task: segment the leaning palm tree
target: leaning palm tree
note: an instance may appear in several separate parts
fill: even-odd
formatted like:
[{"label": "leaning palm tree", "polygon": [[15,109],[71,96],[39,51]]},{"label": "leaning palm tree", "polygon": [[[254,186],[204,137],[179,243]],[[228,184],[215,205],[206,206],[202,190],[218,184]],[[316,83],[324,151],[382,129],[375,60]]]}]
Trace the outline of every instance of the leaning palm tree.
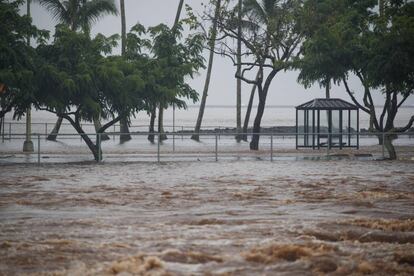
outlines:
[{"label": "leaning palm tree", "polygon": [[117,15],[118,11],[116,6],[114,0],[36,0],[39,4],[47,9],[51,13],[53,18],[61,23],[66,24],[74,31],[81,29],[85,32],[89,32],[92,25],[105,15]]},{"label": "leaning palm tree", "polygon": [[208,44],[210,53],[209,54],[208,64],[205,82],[201,101],[198,115],[195,128],[194,133],[190,138],[196,141],[199,141],[199,135],[204,114],[205,108],[209,87],[211,76],[212,68],[214,57],[214,49],[216,40],[217,32],[217,22],[220,10],[221,4],[221,0],[217,0],[216,2],[214,18],[213,19],[213,24],[211,28],[211,32]]},{"label": "leaning palm tree", "polygon": [[[168,103],[159,102],[158,125],[158,131],[160,135],[160,140],[166,140],[167,138],[166,134],[165,134],[163,122],[164,120],[164,109],[168,107]],[[173,33],[177,30],[183,6],[184,2],[184,0],[180,0],[177,9],[175,18],[174,23],[171,29]],[[151,121],[152,123],[153,118],[152,116]]]},{"label": "leaning palm tree", "polygon": [[[114,0],[35,0],[49,11],[54,19],[61,23],[68,25],[72,31],[82,30],[84,32],[89,34],[92,24],[96,23],[101,18],[106,15],[117,15],[118,13]],[[51,133],[47,138],[49,140],[55,141],[58,133],[60,129],[63,118],[59,117]],[[94,117],[94,121],[95,129],[100,127],[100,122],[98,117]],[[110,138],[107,136],[102,136],[102,141]]]},{"label": "leaning palm tree", "polygon": [[[238,35],[237,44],[237,75],[241,75],[241,46],[242,24],[242,7],[243,1],[239,0],[237,9],[238,15],[237,26],[238,24],[237,31],[237,37]],[[236,127],[237,131],[236,140],[239,142],[241,139],[241,79],[237,77],[236,82]]]},{"label": "leaning palm tree", "polygon": [[[126,52],[126,25],[125,8],[125,4],[124,0],[120,0],[121,25],[121,53],[124,58],[125,58]],[[131,140],[131,136],[129,133],[128,120],[129,122],[127,115],[120,120],[120,133],[121,131],[120,138],[120,143],[123,143],[127,141]]]}]

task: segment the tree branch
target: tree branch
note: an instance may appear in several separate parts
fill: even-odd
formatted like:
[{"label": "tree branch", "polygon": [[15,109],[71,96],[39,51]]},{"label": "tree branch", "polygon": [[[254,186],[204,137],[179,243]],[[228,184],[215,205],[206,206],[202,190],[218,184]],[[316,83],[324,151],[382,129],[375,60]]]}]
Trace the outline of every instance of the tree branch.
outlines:
[{"label": "tree branch", "polygon": [[346,80],[345,81],[345,77],[343,77],[342,80],[346,89],[346,91],[351,98],[355,105],[357,105],[360,109],[369,114],[370,114],[370,113],[369,109],[366,108],[359,103],[356,99],[353,94],[350,90]]},{"label": "tree branch", "polygon": [[411,128],[414,122],[414,116],[412,116],[409,121],[408,124],[404,127],[400,128],[396,128],[395,131],[396,132],[397,132],[401,133],[406,131]]}]

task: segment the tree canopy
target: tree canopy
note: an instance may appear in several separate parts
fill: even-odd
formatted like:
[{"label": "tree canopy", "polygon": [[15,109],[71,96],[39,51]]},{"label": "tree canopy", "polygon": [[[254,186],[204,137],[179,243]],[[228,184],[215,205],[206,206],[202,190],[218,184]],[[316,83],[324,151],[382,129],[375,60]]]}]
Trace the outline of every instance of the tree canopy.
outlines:
[{"label": "tree canopy", "polygon": [[48,31],[40,30],[33,26],[30,17],[19,15],[19,8],[24,2],[23,0],[13,1],[0,0],[0,82],[4,88],[1,94],[1,106],[0,117],[2,117],[13,108],[15,109],[15,115],[18,116],[22,115],[32,99],[32,93],[36,85],[34,81],[34,70],[36,69],[34,49],[28,45],[28,38],[35,38],[42,42],[48,37]]},{"label": "tree canopy", "polygon": [[[309,0],[305,5],[308,17],[305,19],[310,22],[305,30],[307,37],[301,49],[302,54],[297,64],[300,69],[299,81],[308,87],[316,81],[324,87],[326,79],[332,79],[338,83],[342,81],[347,93],[358,107],[370,115],[375,129],[380,132],[388,132],[392,133],[405,131],[413,125],[414,115],[409,121],[406,126],[398,128],[394,126],[394,120],[399,108],[414,91],[413,81],[414,63],[414,3],[401,1],[389,1],[387,8],[380,13],[375,12],[377,1],[354,1],[346,0],[324,1]],[[357,99],[348,84],[348,78],[352,75],[356,76],[364,90],[362,100]],[[383,111],[377,115],[373,97],[376,90],[384,94]],[[395,160],[396,154],[391,142],[396,136],[388,135],[385,142],[391,158]]]}]

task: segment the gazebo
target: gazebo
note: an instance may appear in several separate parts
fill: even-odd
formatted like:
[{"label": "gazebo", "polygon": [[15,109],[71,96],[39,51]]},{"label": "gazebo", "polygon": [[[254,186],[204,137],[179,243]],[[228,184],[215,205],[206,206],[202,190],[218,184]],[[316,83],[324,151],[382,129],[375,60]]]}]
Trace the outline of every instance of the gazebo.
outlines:
[{"label": "gazebo", "polygon": [[357,106],[341,99],[334,98],[330,99],[321,98],[309,101],[296,107],[296,149],[301,148],[309,148],[318,149],[322,147],[335,148],[351,148],[349,147],[359,148],[359,110]]}]

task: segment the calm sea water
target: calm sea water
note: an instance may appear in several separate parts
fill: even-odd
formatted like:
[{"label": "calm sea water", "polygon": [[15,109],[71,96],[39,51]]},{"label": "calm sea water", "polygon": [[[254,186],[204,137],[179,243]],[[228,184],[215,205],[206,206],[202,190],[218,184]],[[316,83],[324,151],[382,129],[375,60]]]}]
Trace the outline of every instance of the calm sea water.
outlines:
[{"label": "calm sea water", "polygon": [[[229,106],[208,106],[205,111],[203,121],[202,128],[217,128],[234,127],[236,124],[236,108]],[[295,108],[292,106],[270,106],[266,107],[262,122],[262,126],[295,126]],[[189,106],[187,110],[175,110],[175,122],[176,130],[184,129],[188,130],[194,128],[199,109],[199,106]],[[44,134],[45,126],[46,122],[50,131],[56,121],[56,115],[43,111],[33,111],[32,116],[33,128],[33,132],[38,131]],[[149,123],[149,116],[144,112],[139,112],[136,117],[131,119],[131,131],[137,130],[146,131]],[[395,120],[395,126],[405,126],[412,115],[414,115],[414,107],[405,107],[400,109]],[[174,113],[171,107],[166,110],[164,123],[167,131],[172,129]],[[369,123],[369,116],[364,112],[360,112],[360,128],[367,128]],[[13,132],[16,133],[24,132],[24,128],[23,123],[21,126],[13,124]],[[256,115],[256,108],[253,108],[249,126],[251,126]],[[63,132],[73,132],[73,129],[69,126],[64,126]],[[10,113],[6,117],[6,122],[17,122],[12,120]],[[242,107],[242,124],[246,111],[246,107]],[[380,115],[382,109],[378,107],[377,111]],[[24,117],[18,122],[24,123]]]}]

